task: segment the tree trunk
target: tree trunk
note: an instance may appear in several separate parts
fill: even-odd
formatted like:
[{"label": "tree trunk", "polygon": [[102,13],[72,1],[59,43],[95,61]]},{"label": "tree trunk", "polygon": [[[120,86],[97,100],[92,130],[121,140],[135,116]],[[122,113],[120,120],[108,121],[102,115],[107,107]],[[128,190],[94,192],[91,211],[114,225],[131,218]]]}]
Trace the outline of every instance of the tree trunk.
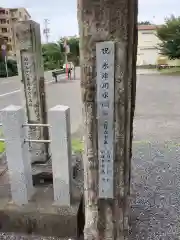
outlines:
[{"label": "tree trunk", "polygon": [[[82,99],[83,104],[85,148],[84,163],[85,176],[84,180],[85,188],[84,192],[85,202],[85,222],[84,237],[89,240],[94,239],[127,239],[129,226],[128,216],[129,208],[130,183],[131,167],[131,154],[133,130],[133,122],[135,105],[136,85],[136,62],[137,40],[137,31],[136,27],[137,21],[137,0],[78,0],[78,16],[80,35],[80,54],[81,76]],[[99,165],[98,154],[97,104],[96,99],[96,42],[113,41],[115,44],[115,77],[114,120],[114,199],[99,199],[98,194],[98,185],[99,181],[98,170]]]}]

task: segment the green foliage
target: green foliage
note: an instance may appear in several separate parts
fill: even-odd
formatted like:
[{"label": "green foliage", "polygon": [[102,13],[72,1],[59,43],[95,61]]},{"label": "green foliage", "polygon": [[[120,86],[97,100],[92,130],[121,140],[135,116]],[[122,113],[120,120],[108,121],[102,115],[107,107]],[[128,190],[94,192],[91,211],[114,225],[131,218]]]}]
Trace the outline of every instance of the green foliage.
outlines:
[{"label": "green foliage", "polygon": [[50,43],[42,45],[42,53],[44,60],[44,66],[45,70],[52,70],[56,68],[60,68],[62,66],[63,62],[63,56],[61,50],[61,46],[57,43]]},{"label": "green foliage", "polygon": [[165,19],[165,23],[160,27],[157,30],[157,35],[160,40],[161,40],[161,44],[159,44],[159,48],[161,52],[162,55],[164,55],[168,56],[169,59],[180,59],[180,17],[176,17],[172,15],[170,18]]},{"label": "green foliage", "polygon": [[[65,55],[64,42],[65,38],[60,38],[60,40],[58,42],[54,43],[43,44],[42,47],[42,53],[44,61],[44,69],[46,70],[50,70],[62,68],[63,65],[65,61]],[[67,40],[67,43],[70,47],[70,52],[67,57],[69,62],[73,62],[75,66],[76,65],[79,65],[79,38],[73,37]]]},{"label": "green foliage", "polygon": [[72,149],[74,153],[82,153],[84,150],[83,142],[81,140],[77,139],[73,139],[72,142]]},{"label": "green foliage", "polygon": [[151,25],[151,22],[147,21],[142,21],[137,23],[139,24],[137,25]]},{"label": "green foliage", "polygon": [[[4,142],[0,142],[0,153],[3,153],[5,150],[5,143]],[[3,138],[3,135],[0,129],[0,138]]]},{"label": "green foliage", "polygon": [[0,153],[3,153],[5,150],[5,144],[2,142],[0,142]]},{"label": "green foliage", "polygon": [[79,65],[79,54],[80,56],[79,49],[79,38],[72,38],[67,41],[69,46],[70,46],[70,53],[68,55],[68,59],[69,61],[74,63],[75,66]]},{"label": "green foliage", "polygon": [[[11,59],[7,60],[8,74],[9,77],[18,75],[17,62],[13,60],[9,60]],[[5,63],[1,58],[0,63],[0,77],[2,78],[7,76],[6,72],[6,68]]]}]

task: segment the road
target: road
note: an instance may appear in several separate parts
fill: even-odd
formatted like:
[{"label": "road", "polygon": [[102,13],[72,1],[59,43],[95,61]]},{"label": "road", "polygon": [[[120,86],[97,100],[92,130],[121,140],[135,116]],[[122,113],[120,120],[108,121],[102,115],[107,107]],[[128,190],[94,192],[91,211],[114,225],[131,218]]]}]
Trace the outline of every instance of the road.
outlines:
[{"label": "road", "polygon": [[[180,142],[178,131],[179,131],[179,125],[178,121],[179,117],[179,105],[178,103],[180,99],[179,82],[179,77],[164,76],[158,75],[149,75],[138,75],[137,84],[137,94],[136,115],[134,123],[134,140],[139,141],[171,141]],[[70,107],[71,111],[71,129],[73,133],[81,126],[82,120],[80,82],[79,80],[71,81],[67,81],[64,75],[59,76],[59,81],[56,85],[52,80],[51,72],[46,72],[45,75],[46,83],[47,101],[48,109],[58,104],[66,105]],[[4,79],[0,79],[0,109],[1,109],[11,104],[20,105],[22,104],[22,95],[20,91],[21,84],[19,77],[13,77],[15,78]],[[76,70],[76,78],[79,79],[80,75],[79,69]]]},{"label": "road", "polygon": [[[58,79],[58,83],[55,83],[52,79],[52,77],[51,72],[45,72],[46,89],[47,99],[47,103],[48,109],[55,106],[56,105],[60,104],[69,106],[71,111],[71,127],[72,133],[76,132],[79,128],[81,124],[82,120],[81,104],[80,83],[79,79],[74,81],[72,80],[66,80],[66,78],[65,74],[59,76]],[[22,105],[22,100],[23,96],[21,93],[20,89],[22,85],[22,84],[19,77],[12,77],[14,78],[4,79],[0,79],[0,109],[2,109],[9,105],[13,104],[16,105]],[[75,71],[77,72],[77,79],[79,78],[78,73],[79,75],[79,71]]]}]

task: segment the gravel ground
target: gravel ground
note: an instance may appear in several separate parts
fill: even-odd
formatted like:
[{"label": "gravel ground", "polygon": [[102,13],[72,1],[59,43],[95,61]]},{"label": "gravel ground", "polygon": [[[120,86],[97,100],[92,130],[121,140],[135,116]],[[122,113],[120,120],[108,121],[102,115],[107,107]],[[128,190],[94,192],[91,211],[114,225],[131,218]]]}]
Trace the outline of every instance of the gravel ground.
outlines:
[{"label": "gravel ground", "polygon": [[130,240],[176,240],[180,239],[179,214],[180,216],[180,147],[167,143],[169,144],[135,144],[133,152],[132,169],[132,196],[131,219],[131,224],[132,226]]}]

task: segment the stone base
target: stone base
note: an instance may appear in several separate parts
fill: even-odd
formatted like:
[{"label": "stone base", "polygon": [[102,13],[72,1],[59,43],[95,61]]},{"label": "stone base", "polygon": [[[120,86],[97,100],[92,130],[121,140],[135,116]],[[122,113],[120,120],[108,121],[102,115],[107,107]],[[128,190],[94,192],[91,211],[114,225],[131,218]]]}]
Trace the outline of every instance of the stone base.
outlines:
[{"label": "stone base", "polygon": [[84,221],[83,223],[82,220],[84,218],[82,209],[82,204],[80,204],[81,194],[79,190],[75,188],[73,190],[72,202],[71,207],[66,206],[60,207],[54,205],[53,196],[53,185],[48,185],[35,188],[35,193],[31,200],[30,200],[28,204],[20,207],[16,205],[11,201],[10,190],[8,182],[8,172],[0,178],[0,232],[11,232],[29,234],[34,234],[46,236],[55,236],[63,238],[69,237],[70,238],[77,238],[81,233],[82,235]]},{"label": "stone base", "polygon": [[53,207],[53,211],[48,206],[46,211],[40,210],[34,207],[32,208],[26,207],[22,209],[13,205],[6,207],[6,209],[0,209],[0,230],[4,232],[12,232],[30,234],[34,234],[46,236],[69,237],[77,238],[78,228],[78,221],[77,217],[78,211],[78,204],[70,208],[57,208]]}]

